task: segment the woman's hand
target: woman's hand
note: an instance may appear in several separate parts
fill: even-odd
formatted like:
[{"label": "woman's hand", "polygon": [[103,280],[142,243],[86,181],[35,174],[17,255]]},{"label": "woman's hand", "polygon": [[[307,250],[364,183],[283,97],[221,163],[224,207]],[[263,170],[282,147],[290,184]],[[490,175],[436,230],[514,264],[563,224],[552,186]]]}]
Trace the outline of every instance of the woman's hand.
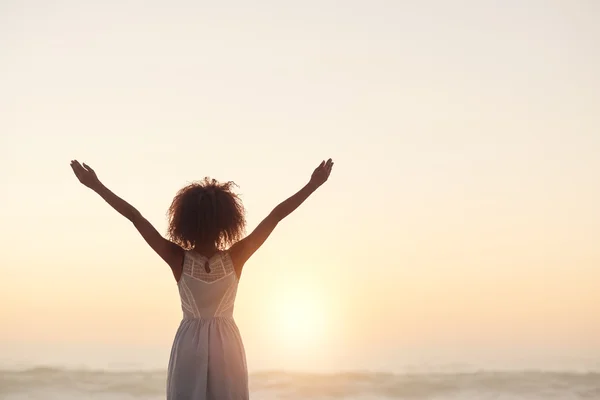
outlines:
[{"label": "woman's hand", "polygon": [[96,174],[93,169],[84,163],[83,162],[83,166],[76,160],[72,160],[70,164],[75,174],[79,181],[90,189],[95,190],[99,188],[101,184]]},{"label": "woman's hand", "polygon": [[319,187],[326,182],[331,172],[332,168],[334,164],[331,158],[326,161],[322,161],[320,165],[316,168],[312,174],[309,184],[315,188]]}]

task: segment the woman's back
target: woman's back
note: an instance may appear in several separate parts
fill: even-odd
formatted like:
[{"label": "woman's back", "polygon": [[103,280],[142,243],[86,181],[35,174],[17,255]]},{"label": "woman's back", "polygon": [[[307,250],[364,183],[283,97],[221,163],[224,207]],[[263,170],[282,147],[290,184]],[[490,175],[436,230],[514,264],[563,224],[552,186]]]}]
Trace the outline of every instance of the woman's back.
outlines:
[{"label": "woman's back", "polygon": [[209,258],[194,251],[186,251],[184,256],[182,273],[178,283],[184,319],[195,318],[232,317],[238,281],[230,255],[227,251],[220,251]]},{"label": "woman's back", "polygon": [[186,251],[184,255],[182,273],[178,281],[183,317],[174,341],[169,364],[167,400],[185,398],[184,394],[195,394],[189,399],[248,399],[247,369],[244,349],[239,331],[233,319],[233,311],[238,281],[229,252],[218,252],[209,258],[192,251]]}]

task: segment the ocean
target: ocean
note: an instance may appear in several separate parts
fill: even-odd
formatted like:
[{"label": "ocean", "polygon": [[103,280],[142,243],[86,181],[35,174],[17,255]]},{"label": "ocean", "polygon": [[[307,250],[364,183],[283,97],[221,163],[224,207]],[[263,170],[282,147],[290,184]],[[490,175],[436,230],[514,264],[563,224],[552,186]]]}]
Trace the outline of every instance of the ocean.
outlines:
[{"label": "ocean", "polygon": [[[369,400],[400,399],[457,400],[551,400],[600,399],[600,371],[497,371],[476,370],[468,372],[406,372],[398,374],[369,372],[349,372],[333,374],[321,374],[278,372],[263,372],[250,374],[251,400],[287,399],[291,400],[300,399],[327,400],[338,399]],[[0,400],[67,400],[78,399],[121,400],[142,399],[153,400],[164,399],[166,374],[165,370],[116,371],[39,367],[26,369],[5,369],[0,371]]]}]

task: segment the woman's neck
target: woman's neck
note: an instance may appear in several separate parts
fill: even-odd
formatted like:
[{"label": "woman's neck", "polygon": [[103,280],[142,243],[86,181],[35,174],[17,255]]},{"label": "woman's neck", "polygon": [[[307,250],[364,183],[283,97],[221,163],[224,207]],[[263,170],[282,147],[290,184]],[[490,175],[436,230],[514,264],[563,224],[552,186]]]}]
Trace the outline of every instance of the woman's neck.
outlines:
[{"label": "woman's neck", "polygon": [[213,244],[196,244],[193,250],[199,254],[209,258],[211,257],[219,251],[215,245]]}]

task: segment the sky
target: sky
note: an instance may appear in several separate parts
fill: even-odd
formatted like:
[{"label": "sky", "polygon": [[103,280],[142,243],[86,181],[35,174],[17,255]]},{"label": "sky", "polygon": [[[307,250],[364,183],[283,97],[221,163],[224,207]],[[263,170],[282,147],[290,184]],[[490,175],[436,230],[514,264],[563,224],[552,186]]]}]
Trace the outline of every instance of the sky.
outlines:
[{"label": "sky", "polygon": [[281,225],[244,268],[234,315],[245,342],[249,369],[394,369],[407,364],[539,362],[588,362],[600,367],[600,80],[600,4],[594,1],[382,1],[161,1],[0,1],[0,212],[0,364],[166,367],[170,346],[182,315],[173,275],[128,222],[74,178],[68,162],[74,158],[91,164],[104,184],[138,208],[162,232],[166,232],[166,211],[177,189],[205,176],[235,181],[246,206],[249,231],[279,203],[302,187],[321,160],[332,157],[336,165],[329,181]]}]

